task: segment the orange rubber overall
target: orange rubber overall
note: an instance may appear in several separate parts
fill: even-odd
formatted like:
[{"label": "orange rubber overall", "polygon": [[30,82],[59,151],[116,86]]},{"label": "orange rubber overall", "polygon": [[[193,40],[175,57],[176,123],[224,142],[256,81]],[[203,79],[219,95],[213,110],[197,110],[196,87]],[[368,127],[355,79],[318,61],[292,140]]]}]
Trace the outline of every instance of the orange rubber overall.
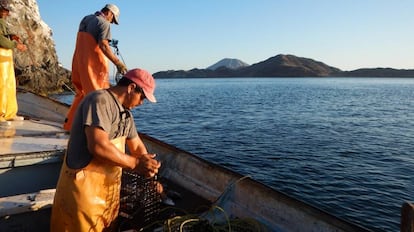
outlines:
[{"label": "orange rubber overall", "polygon": [[64,129],[69,131],[71,128],[74,116],[80,102],[87,94],[95,90],[109,88],[110,84],[109,79],[109,64],[108,59],[104,54],[96,41],[91,34],[84,32],[78,32],[76,46],[72,62],[72,82],[75,88],[76,94],[67,116],[67,119],[63,126]]}]

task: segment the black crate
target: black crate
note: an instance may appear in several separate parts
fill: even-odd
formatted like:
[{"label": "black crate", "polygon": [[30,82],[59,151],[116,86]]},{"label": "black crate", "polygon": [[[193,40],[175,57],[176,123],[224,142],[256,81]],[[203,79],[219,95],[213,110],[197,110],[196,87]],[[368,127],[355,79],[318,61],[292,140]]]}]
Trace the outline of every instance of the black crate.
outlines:
[{"label": "black crate", "polygon": [[157,176],[151,178],[147,178],[132,172],[125,170],[123,170],[121,185],[119,216],[123,222],[132,225],[136,229],[143,228],[147,226],[155,220],[159,214],[161,205],[161,196],[157,189],[157,185],[161,184],[157,180]]}]

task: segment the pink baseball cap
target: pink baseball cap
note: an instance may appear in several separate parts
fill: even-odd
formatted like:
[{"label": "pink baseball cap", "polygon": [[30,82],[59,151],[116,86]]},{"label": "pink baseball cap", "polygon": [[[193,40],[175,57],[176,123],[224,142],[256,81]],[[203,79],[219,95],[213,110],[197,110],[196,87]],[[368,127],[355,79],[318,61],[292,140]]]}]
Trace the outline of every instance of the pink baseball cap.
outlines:
[{"label": "pink baseball cap", "polygon": [[154,91],[156,86],[155,81],[153,77],[150,73],[145,70],[136,68],[138,69],[133,69],[128,71],[124,76],[135,83],[140,87],[141,87],[144,93],[146,98],[151,102],[155,103],[156,99],[154,95]]}]

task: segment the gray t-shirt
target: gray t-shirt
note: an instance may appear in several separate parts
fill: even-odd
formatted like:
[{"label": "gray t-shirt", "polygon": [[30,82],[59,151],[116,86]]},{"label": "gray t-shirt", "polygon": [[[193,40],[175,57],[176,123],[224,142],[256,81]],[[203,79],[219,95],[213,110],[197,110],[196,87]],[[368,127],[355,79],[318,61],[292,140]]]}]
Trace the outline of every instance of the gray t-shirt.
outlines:
[{"label": "gray t-shirt", "polygon": [[98,43],[103,40],[111,40],[110,23],[110,22],[106,20],[101,12],[97,12],[94,14],[92,14],[84,17],[81,22],[79,26],[79,32],[86,32],[91,34],[95,39],[97,43]]},{"label": "gray t-shirt", "polygon": [[87,141],[85,131],[84,132],[85,126],[91,126],[98,127],[108,133],[110,140],[120,137],[125,136],[129,139],[135,138],[138,135],[132,114],[129,110],[125,109],[119,101],[107,90],[100,90],[89,93],[79,105],[75,115],[70,134],[70,138],[68,143],[66,164],[73,169],[77,169],[85,167],[91,160],[92,156],[87,147]]}]

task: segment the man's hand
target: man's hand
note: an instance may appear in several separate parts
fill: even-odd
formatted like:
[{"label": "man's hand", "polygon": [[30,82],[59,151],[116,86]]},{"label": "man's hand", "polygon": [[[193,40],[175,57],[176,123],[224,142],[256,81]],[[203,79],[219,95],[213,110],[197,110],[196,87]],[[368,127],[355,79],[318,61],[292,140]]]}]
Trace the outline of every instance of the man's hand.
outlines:
[{"label": "man's hand", "polygon": [[136,168],[135,166],[134,171],[138,173],[147,177],[151,177],[155,176],[158,172],[159,167],[160,169],[161,163],[154,159],[156,155],[154,154],[142,154],[144,155],[140,155],[137,159]]},{"label": "man's hand", "polygon": [[16,47],[19,51],[26,51],[27,49],[26,45],[22,44],[23,43],[18,43]]},{"label": "man's hand", "polygon": [[127,68],[126,65],[121,62],[119,62],[116,64],[117,70],[117,71],[123,75],[124,74],[127,72]]}]

